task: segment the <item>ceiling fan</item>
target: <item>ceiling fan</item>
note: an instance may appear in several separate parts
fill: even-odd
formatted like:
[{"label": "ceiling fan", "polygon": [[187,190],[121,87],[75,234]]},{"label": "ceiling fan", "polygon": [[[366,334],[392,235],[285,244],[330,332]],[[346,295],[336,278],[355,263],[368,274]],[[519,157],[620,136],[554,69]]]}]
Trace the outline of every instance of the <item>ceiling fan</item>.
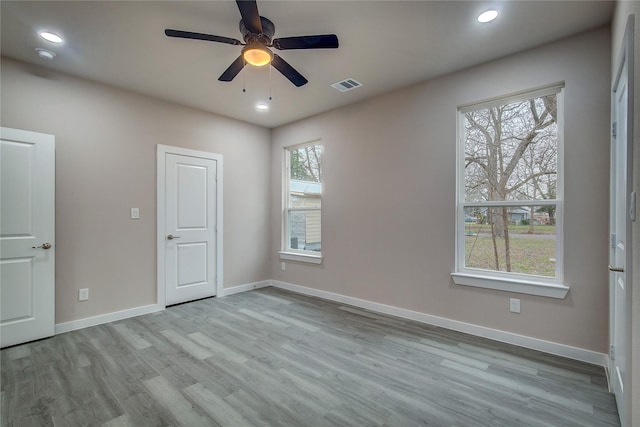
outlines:
[{"label": "ceiling fan", "polygon": [[286,77],[297,87],[303,86],[309,81],[278,55],[274,53],[268,48],[272,47],[279,50],[308,49],[338,48],[339,44],[337,36],[333,34],[298,36],[273,39],[275,28],[274,24],[268,19],[259,15],[256,0],[236,0],[241,16],[239,28],[244,40],[244,43],[236,39],[220,36],[169,29],[165,29],[165,35],[171,37],[210,41],[244,46],[240,55],[221,75],[218,80],[226,82],[231,82],[247,63],[257,66],[270,64]]}]

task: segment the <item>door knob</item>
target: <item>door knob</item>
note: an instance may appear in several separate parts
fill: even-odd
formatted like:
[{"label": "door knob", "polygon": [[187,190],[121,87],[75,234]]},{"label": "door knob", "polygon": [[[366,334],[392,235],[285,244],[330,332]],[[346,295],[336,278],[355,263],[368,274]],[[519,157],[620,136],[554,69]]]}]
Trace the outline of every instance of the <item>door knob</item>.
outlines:
[{"label": "door knob", "polygon": [[52,247],[51,243],[47,243],[49,242],[43,244],[39,246],[34,246],[31,248],[35,249],[40,248],[47,250],[51,248]]},{"label": "door knob", "polygon": [[168,234],[167,237],[168,240],[171,240],[176,239],[181,237],[179,236],[175,236],[171,234]]},{"label": "door knob", "polygon": [[608,265],[608,267],[609,271],[614,272],[624,272],[624,268],[622,267],[617,267],[610,265]]}]

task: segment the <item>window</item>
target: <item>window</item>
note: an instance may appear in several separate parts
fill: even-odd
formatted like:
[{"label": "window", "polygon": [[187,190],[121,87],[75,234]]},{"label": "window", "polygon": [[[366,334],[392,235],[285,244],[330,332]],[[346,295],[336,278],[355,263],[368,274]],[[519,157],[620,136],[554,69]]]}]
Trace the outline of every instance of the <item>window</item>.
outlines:
[{"label": "window", "polygon": [[307,144],[286,148],[285,175],[285,205],[283,221],[283,250],[280,254],[280,258],[317,263],[321,263],[321,206],[322,184],[322,145],[316,142]]},{"label": "window", "polygon": [[563,276],[562,253],[562,177],[562,129],[563,111],[561,86],[555,86],[479,104],[459,108],[457,240],[456,272],[452,275],[456,283],[563,298],[568,290],[562,283]]}]

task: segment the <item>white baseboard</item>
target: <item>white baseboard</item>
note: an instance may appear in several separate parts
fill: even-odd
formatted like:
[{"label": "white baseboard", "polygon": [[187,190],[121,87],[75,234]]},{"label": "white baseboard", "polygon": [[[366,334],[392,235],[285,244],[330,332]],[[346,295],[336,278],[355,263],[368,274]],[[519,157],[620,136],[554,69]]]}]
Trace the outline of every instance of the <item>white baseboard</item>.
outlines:
[{"label": "white baseboard", "polygon": [[[156,304],[142,306],[115,312],[108,313],[77,320],[61,323],[55,325],[55,334],[58,334],[71,331],[129,318],[164,310],[166,307]],[[258,282],[246,284],[224,289],[220,296],[225,296],[260,288],[270,286],[272,281],[266,280]]]},{"label": "white baseboard", "polygon": [[152,304],[150,305],[142,306],[115,312],[108,313],[77,320],[61,323],[55,325],[55,334],[58,334],[75,330],[81,329],[106,323],[125,319],[151,313],[163,310],[166,307],[156,304]]},{"label": "white baseboard", "polygon": [[[608,356],[605,354],[557,343],[458,321],[361,299],[280,281],[270,280],[265,280],[224,289],[220,296],[222,297],[269,286],[280,288],[303,294],[358,307],[381,313],[390,315],[486,338],[590,363],[608,368]],[[55,334],[62,333],[164,310],[163,306],[152,304],[134,308],[67,322],[55,324]]]},{"label": "white baseboard", "polygon": [[512,333],[427,314],[334,293],[284,282],[272,280],[271,285],[276,287],[307,295],[321,298],[362,308],[377,312],[457,331],[502,342],[561,356],[605,367],[607,366],[607,355],[602,353]]},{"label": "white baseboard", "polygon": [[[56,324],[55,333],[59,334],[102,324],[116,321],[164,310],[163,306],[156,304],[151,304],[143,306],[132,308],[125,310],[108,313],[62,323]],[[260,282],[249,283],[224,289],[220,296],[226,296],[248,291],[272,285],[270,280],[264,280]]]},{"label": "white baseboard", "polygon": [[611,360],[609,354],[605,355],[605,366],[604,364],[605,371],[608,387],[610,393],[614,393],[613,384],[612,382],[610,369],[611,365]]},{"label": "white baseboard", "polygon": [[227,296],[256,289],[271,286],[271,280],[265,280],[263,281],[240,285],[228,288],[224,288],[220,296]]}]

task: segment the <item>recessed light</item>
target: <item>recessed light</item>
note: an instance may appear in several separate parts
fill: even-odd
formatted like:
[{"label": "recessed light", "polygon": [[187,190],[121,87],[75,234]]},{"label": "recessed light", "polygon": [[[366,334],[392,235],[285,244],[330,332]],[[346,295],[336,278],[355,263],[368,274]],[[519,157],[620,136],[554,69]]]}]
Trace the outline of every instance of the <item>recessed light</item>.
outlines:
[{"label": "recessed light", "polygon": [[479,15],[477,19],[479,23],[486,23],[494,20],[498,15],[498,11],[494,10],[487,10]]},{"label": "recessed light", "polygon": [[60,36],[54,33],[46,31],[41,31],[39,34],[42,38],[50,42],[59,44],[63,42],[63,38]]},{"label": "recessed light", "polygon": [[42,58],[48,59],[50,60],[52,59],[57,55],[53,52],[45,49],[39,48],[37,48],[35,49],[38,55]]},{"label": "recessed light", "polygon": [[264,112],[269,110],[269,106],[267,103],[261,102],[259,103],[257,103],[255,107],[256,109],[256,110]]}]

